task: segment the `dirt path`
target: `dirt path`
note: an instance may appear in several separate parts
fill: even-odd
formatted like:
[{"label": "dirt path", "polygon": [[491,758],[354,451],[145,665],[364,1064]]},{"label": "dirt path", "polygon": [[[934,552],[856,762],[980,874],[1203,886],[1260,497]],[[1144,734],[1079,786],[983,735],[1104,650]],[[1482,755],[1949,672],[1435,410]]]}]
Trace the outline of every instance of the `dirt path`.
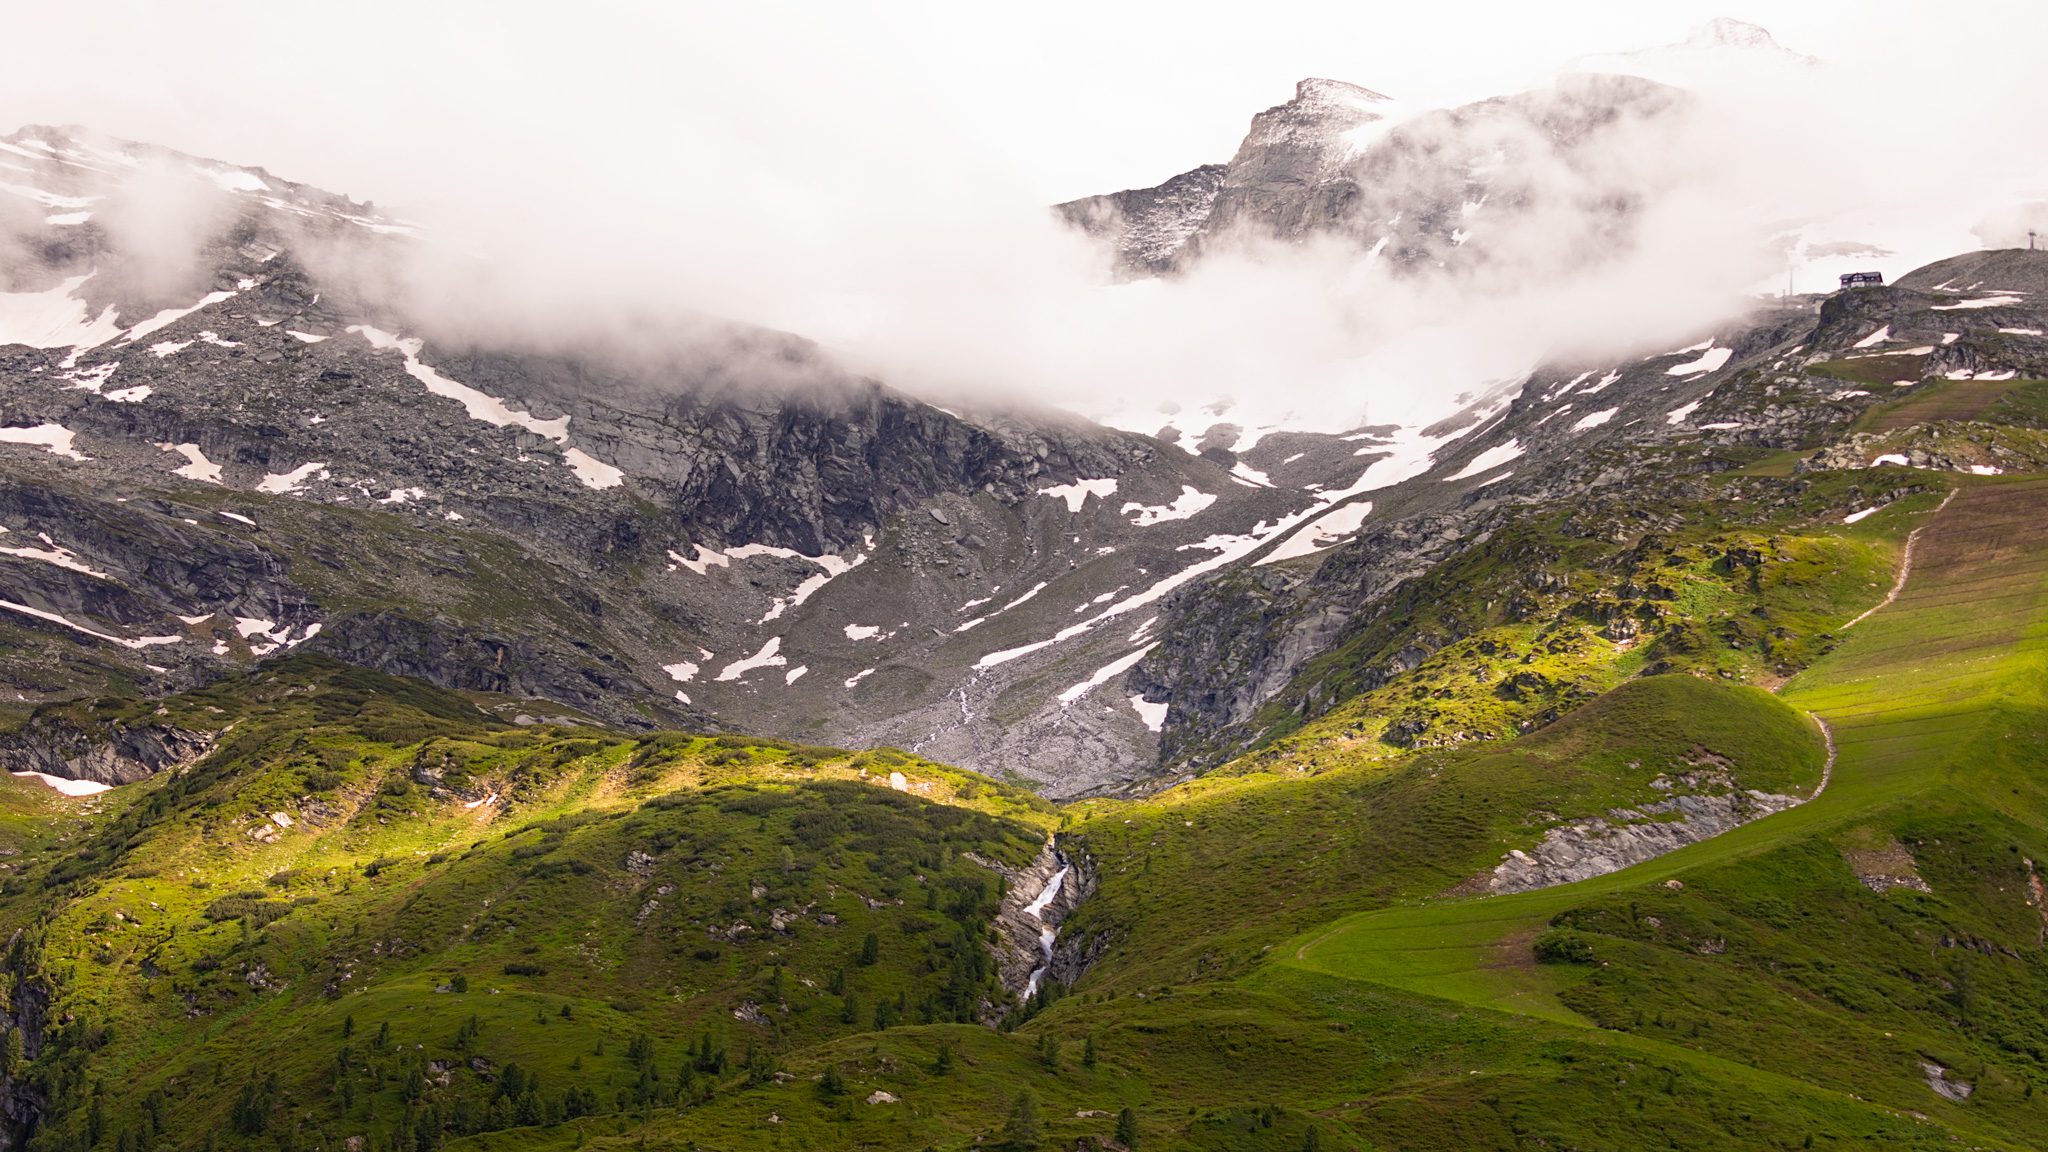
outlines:
[{"label": "dirt path", "polygon": [[1894,584],[1882,601],[1842,626],[1844,631],[1893,603],[1904,588],[1911,574],[1915,546],[1920,535],[1937,515],[1950,504],[1960,489],[1952,488],[1942,502],[1928,517],[1928,522],[1916,527],[1908,536],[1901,565]]},{"label": "dirt path", "polygon": [[1806,801],[1816,799],[1825,792],[1831,780],[1832,770],[1836,762],[1837,748],[1832,727],[1827,721],[1816,713],[1808,712],[1809,717],[1818,725],[1823,735],[1826,753],[1822,774],[1819,782],[1812,795]]}]

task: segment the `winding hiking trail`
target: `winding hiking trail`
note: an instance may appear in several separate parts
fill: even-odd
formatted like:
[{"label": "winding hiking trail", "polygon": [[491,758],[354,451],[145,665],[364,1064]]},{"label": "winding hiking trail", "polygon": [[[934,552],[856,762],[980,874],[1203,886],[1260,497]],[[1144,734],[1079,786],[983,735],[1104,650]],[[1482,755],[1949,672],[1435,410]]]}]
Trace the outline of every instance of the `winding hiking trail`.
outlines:
[{"label": "winding hiking trail", "polygon": [[1954,487],[1910,534],[1892,590],[1853,624],[1890,609],[1807,672],[1778,688],[1820,728],[1827,755],[1814,792],[1799,804],[1651,859],[1585,879],[1526,891],[1361,911],[1327,926],[1287,951],[1291,961],[1304,967],[1564,1022],[1583,1024],[1509,953],[1557,912],[1599,894],[1676,877],[1689,870],[1759,850],[1820,827],[1881,798],[1926,786],[1962,733],[1986,709],[1987,688],[2003,666],[2038,659],[2032,635],[2048,653],[2048,523],[2036,514],[2048,480]]},{"label": "winding hiking trail", "polygon": [[1826,753],[1823,768],[1819,782],[1811,796],[1807,798],[1807,803],[1821,796],[1826,790],[1831,780],[1837,757],[1837,747],[1832,727],[1827,720],[1816,713],[1810,711],[1806,713],[1819,727],[1823,736]]},{"label": "winding hiking trail", "polygon": [[1905,545],[1903,559],[1894,584],[1883,599],[1877,604],[1842,626],[1845,631],[1895,602],[1909,580],[1912,571],[1915,547],[1921,535],[1934,520],[1955,498],[1959,489],[1951,488],[1941,504],[1937,506],[1924,522],[1909,533]]}]

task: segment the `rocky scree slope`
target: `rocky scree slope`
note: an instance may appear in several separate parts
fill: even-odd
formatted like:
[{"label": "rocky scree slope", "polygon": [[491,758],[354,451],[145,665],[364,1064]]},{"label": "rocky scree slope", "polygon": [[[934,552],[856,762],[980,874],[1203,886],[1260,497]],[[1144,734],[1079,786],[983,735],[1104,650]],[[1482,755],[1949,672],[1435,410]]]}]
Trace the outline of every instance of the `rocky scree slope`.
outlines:
[{"label": "rocky scree slope", "polygon": [[[1983,474],[2031,469],[2041,448],[2026,428],[2033,419],[2007,395],[2019,382],[2048,375],[2048,298],[2027,287],[2048,270],[2048,255],[2020,250],[1966,255],[1928,267],[1894,287],[1783,301],[1671,353],[1611,365],[1547,367],[1531,375],[1485,424],[1438,450],[1431,468],[1372,495],[1372,511],[1354,535],[1324,551],[1238,569],[1169,600],[1161,627],[1165,640],[1130,673],[1133,688],[1169,704],[1161,765],[1182,772],[1209,767],[1411,672],[1467,636],[1473,624],[1426,623],[1428,598],[1484,577],[1512,615],[1553,591],[1542,568],[1575,539],[1623,551],[1686,522],[1685,507],[1719,498],[1728,480],[1762,465],[1812,476],[1879,465]],[[1782,507],[1797,494],[1760,481],[1747,498]],[[1632,640],[1640,623],[1620,618],[1609,624],[1614,639]],[[1506,563],[1498,588],[1477,567]],[[1535,543],[1533,525],[1549,525],[1550,543]],[[1993,268],[2015,288],[1995,291]]]},{"label": "rocky scree slope", "polygon": [[[959,717],[954,681],[1010,634],[1050,635],[1108,592],[1137,590],[1198,559],[1178,547],[1286,514],[1310,498],[1232,479],[1227,465],[1051,412],[991,412],[964,418],[845,374],[799,339],[700,324],[667,353],[634,356],[430,340],[417,333],[387,275],[414,230],[363,205],[249,170],[70,129],[30,127],[0,141],[23,184],[5,200],[20,253],[0,285],[0,566],[7,574],[5,675],[23,706],[88,687],[173,690],[300,646],[448,687],[535,697],[529,718],[582,713],[622,724],[731,724],[813,734],[865,732],[908,746]],[[123,246],[122,214],[148,193],[143,175],[189,183],[210,205],[192,262],[173,283]],[[1152,732],[1127,705],[1100,770],[1128,773]],[[1053,781],[1070,770],[1018,747],[983,763]],[[1052,695],[1031,684],[1012,710]]]}]

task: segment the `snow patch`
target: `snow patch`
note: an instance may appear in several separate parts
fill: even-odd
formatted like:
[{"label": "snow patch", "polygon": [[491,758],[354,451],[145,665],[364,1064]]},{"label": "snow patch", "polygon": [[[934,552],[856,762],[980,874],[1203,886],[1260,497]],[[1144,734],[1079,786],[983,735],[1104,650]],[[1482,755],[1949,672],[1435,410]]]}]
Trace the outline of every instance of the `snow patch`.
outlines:
[{"label": "snow patch", "polygon": [[1234,480],[1251,486],[1271,488],[1275,486],[1266,472],[1253,468],[1240,460],[1232,468],[1230,473]]},{"label": "snow patch", "polygon": [[1128,698],[1131,706],[1137,713],[1147,729],[1155,733],[1162,732],[1170,705],[1166,703],[1153,703],[1148,701],[1141,695],[1133,695]]},{"label": "snow patch", "polygon": [[[378,351],[397,350],[403,354],[406,372],[424,385],[431,394],[458,401],[472,419],[500,427],[515,425],[566,446],[570,418],[566,415],[550,420],[540,420],[530,413],[512,408],[506,401],[444,376],[418,358],[425,344],[420,338],[403,338],[366,325],[349,326],[348,332],[359,334]],[[564,459],[583,485],[598,490],[622,484],[623,471],[595,459],[579,449],[564,447]]]},{"label": "snow patch", "polygon": [[666,554],[673,566],[680,566],[700,575],[705,575],[709,566],[729,567],[729,558],[723,553],[705,548],[699,544],[692,544],[692,557],[685,557],[671,549]]},{"label": "snow patch", "polygon": [[623,482],[624,472],[615,466],[597,460],[578,448],[565,448],[563,455],[579,481],[586,487],[600,490],[620,486]]},{"label": "snow patch", "polygon": [[1621,378],[1621,373],[1617,370],[1611,370],[1601,380],[1584,388],[1580,394],[1583,396],[1596,394],[1617,381]]},{"label": "snow patch", "polygon": [[1212,505],[1218,498],[1213,494],[1204,493],[1190,485],[1182,485],[1181,494],[1169,505],[1149,506],[1134,502],[1126,503],[1120,510],[1121,514],[1128,515],[1134,511],[1138,514],[1130,520],[1133,525],[1143,527],[1165,522],[1190,518]]},{"label": "snow patch", "polygon": [[0,443],[8,443],[41,446],[54,455],[81,461],[91,459],[73,449],[74,432],[60,425],[52,423],[45,423],[36,426],[20,427],[0,427]]},{"label": "snow patch", "polygon": [[1598,427],[1607,423],[1617,414],[1619,408],[1610,408],[1581,417],[1573,426],[1573,431],[1582,431]]},{"label": "snow patch", "polygon": [[1733,354],[1733,349],[1724,347],[1708,347],[1697,359],[1667,368],[1666,375],[1680,376],[1717,371],[1726,364]]},{"label": "snow patch", "polygon": [[19,778],[33,778],[65,796],[76,797],[94,795],[110,790],[112,786],[95,781],[75,780],[32,771],[14,771],[9,774]]},{"label": "snow patch", "polygon": [[0,293],[0,345],[15,344],[44,349],[67,347],[77,349],[96,347],[120,335],[116,310],[110,304],[95,318],[88,320],[86,302],[72,294],[93,274],[87,273],[64,281],[44,292],[22,293]]},{"label": "snow patch", "polygon": [[83,626],[57,614],[7,600],[0,600],[0,608],[56,624],[76,632],[134,650],[176,643],[184,638],[179,636],[149,636],[131,639],[114,636]]},{"label": "snow patch", "polygon": [[1445,479],[1448,481],[1457,481],[1479,475],[1521,457],[1525,451],[1518,441],[1512,439],[1506,443],[1485,450],[1457,473]]},{"label": "snow patch", "polygon": [[[813,557],[791,552],[790,557],[806,560],[819,566],[822,571],[801,581],[788,597],[778,598],[758,623],[765,624],[777,619],[788,609],[800,606],[835,578],[863,564],[869,556],[865,553],[858,555],[851,561],[829,554]],[[738,558],[744,549],[735,549],[728,555]]]},{"label": "snow patch", "polygon": [[1114,478],[1079,479],[1073,483],[1042,488],[1037,491],[1042,495],[1053,496],[1062,499],[1067,503],[1070,513],[1079,513],[1088,497],[1093,496],[1106,499],[1117,491],[1118,481]]},{"label": "snow patch", "polygon": [[283,474],[269,474],[256,485],[256,491],[273,494],[288,494],[296,492],[307,481],[314,478],[324,479],[328,478],[326,462],[310,462]]},{"label": "snow patch", "polygon": [[236,293],[232,291],[216,291],[207,294],[193,305],[183,308],[175,308],[162,310],[152,317],[136,325],[122,338],[121,343],[134,343],[177,321],[202,309],[233,297]]},{"label": "snow patch", "polygon": [[1069,706],[1090,691],[1133,667],[1157,646],[1157,642],[1144,646],[1100,668],[1088,679],[1062,692],[1059,697],[1062,707]]},{"label": "snow patch", "polygon": [[1974,299],[1961,301],[1951,304],[1930,306],[1930,310],[1963,310],[2018,305],[2024,303],[2020,296],[2009,294],[2001,294]]},{"label": "snow patch", "polygon": [[[113,579],[106,573],[95,569],[78,559],[77,555],[68,549],[53,543],[47,534],[39,534],[46,548],[0,546],[0,554],[41,562],[105,580]],[[5,533],[5,529],[0,527],[0,533]]]},{"label": "snow patch", "polygon": [[759,668],[787,665],[787,659],[779,654],[781,637],[772,637],[752,656],[726,665],[715,678],[718,683],[738,680],[747,673]]},{"label": "snow patch", "polygon": [[1262,566],[1320,552],[1350,536],[1358,530],[1374,507],[1371,501],[1362,501],[1334,509],[1315,520],[1257,561],[1254,566]]}]

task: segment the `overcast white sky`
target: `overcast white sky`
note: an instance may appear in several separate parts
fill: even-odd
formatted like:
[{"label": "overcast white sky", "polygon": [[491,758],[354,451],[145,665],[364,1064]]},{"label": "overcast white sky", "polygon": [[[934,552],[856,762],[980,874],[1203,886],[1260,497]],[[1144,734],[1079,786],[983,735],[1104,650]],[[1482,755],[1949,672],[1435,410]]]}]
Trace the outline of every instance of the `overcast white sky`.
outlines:
[{"label": "overcast white sky", "polygon": [[535,149],[537,163],[574,163],[580,139],[614,140],[592,121],[630,122],[652,157],[720,147],[757,132],[790,147],[789,120],[811,123],[824,153],[852,139],[885,148],[888,135],[947,133],[949,163],[969,155],[1004,183],[1046,201],[1155,182],[1197,163],[1228,159],[1253,112],[1286,100],[1296,79],[1322,75],[1373,87],[1409,105],[1444,105],[1536,85],[1572,56],[1672,42],[1709,16],[1730,15],[1769,27],[1786,46],[1834,59],[1905,60],[1932,25],[2040,30],[2039,6],[2002,0],[1658,0],[1399,2],[1124,3],[1078,0],[999,5],[909,0],[892,3],[779,0],[728,3],[313,3],[101,0],[91,4],[13,5],[1,20],[14,47],[0,76],[0,123],[73,122],[243,163],[366,198],[409,203],[436,198],[434,157],[476,134]]},{"label": "overcast white sky", "polygon": [[[1429,403],[1519,371],[1559,349],[1625,351],[1693,338],[1781,268],[1760,242],[1775,229],[1825,217],[1835,223],[1812,239],[1874,242],[1893,252],[1892,273],[1978,245],[1971,226],[1996,205],[2048,198],[2048,161],[2036,144],[2048,97],[2048,3],[2028,0],[1633,0],[1164,3],[755,0],[745,3],[484,3],[95,0],[91,4],[11,4],[1,17],[0,124],[77,123],[310,182],[426,221],[438,252],[473,253],[491,272],[446,286],[419,319],[497,324],[497,333],[588,332],[629,316],[713,313],[818,338],[854,366],[929,395],[974,392],[1092,400],[1261,394],[1298,407],[1373,413],[1411,401]],[[1599,272],[1564,285],[1537,266],[1480,290],[1419,295],[1340,253],[1280,249],[1175,281],[1108,289],[1103,254],[1054,224],[1049,201],[1156,183],[1197,164],[1229,159],[1255,113],[1289,99],[1299,78],[1325,76],[1375,88],[1415,111],[1542,86],[1571,58],[1671,43],[1716,14],[1753,21],[1834,68],[1729,72],[1697,115],[1653,139],[1619,138],[1591,175],[1624,176],[1650,210]],[[1573,220],[1523,219],[1532,250],[1572,233]]]}]

